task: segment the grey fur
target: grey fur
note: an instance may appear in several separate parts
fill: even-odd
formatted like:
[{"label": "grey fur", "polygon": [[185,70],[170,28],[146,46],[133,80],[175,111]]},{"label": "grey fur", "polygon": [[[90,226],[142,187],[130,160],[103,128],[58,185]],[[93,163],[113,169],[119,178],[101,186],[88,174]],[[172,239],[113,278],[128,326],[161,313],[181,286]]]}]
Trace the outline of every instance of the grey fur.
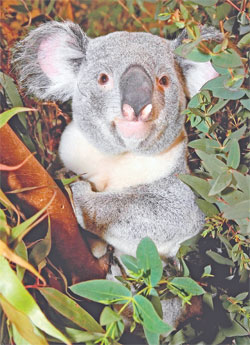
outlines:
[{"label": "grey fur", "polygon": [[[190,67],[195,71],[193,75],[205,66],[175,57],[174,50],[185,37],[185,33],[174,42],[146,33],[117,32],[93,39],[87,38],[78,25],[69,22],[63,23],[52,22],[43,25],[33,31],[22,41],[18,44],[13,63],[19,74],[19,80],[28,91],[43,99],[66,100],[72,97],[73,117],[73,125],[98,151],[109,157],[130,153],[150,157],[167,150],[184,129],[184,117],[180,112],[185,108],[186,100],[184,90],[185,80],[178,70],[177,62],[181,67],[183,75],[189,78],[187,71]],[[143,237],[148,236],[154,240],[163,258],[175,255],[181,242],[195,235],[202,229],[204,218],[196,204],[194,195],[190,189],[178,179],[177,174],[188,172],[186,161],[186,145],[183,141],[177,161],[173,169],[164,175],[150,183],[142,183],[119,190],[94,192],[87,179],[72,185],[76,216],[81,226],[94,233],[114,246],[116,250],[128,254],[135,255],[137,245]],[[169,78],[169,85],[162,93],[155,87],[152,100],[153,110],[157,115],[153,122],[150,133],[143,139],[123,138],[113,124],[113,118],[122,118],[121,103],[122,92],[120,82],[122,76],[132,66],[139,66],[147,75],[155,86],[155,82],[163,73]],[[68,168],[74,170],[71,165],[77,147],[71,146],[75,138],[69,135],[69,126],[63,135],[60,150],[63,160]],[[54,38],[63,42],[51,52],[44,51],[45,63],[52,64],[46,76],[46,66],[38,58],[38,51],[42,49],[42,41],[51,49]],[[97,80],[103,72],[113,78],[113,87],[105,91],[99,87]],[[203,39],[221,38],[217,31],[209,28],[201,30]],[[173,319],[179,315],[179,308],[173,307]],[[63,153],[64,147],[68,148],[67,155]],[[84,174],[84,163],[80,171]],[[55,55],[58,61],[52,61]],[[58,64],[60,71],[56,75]]]}]

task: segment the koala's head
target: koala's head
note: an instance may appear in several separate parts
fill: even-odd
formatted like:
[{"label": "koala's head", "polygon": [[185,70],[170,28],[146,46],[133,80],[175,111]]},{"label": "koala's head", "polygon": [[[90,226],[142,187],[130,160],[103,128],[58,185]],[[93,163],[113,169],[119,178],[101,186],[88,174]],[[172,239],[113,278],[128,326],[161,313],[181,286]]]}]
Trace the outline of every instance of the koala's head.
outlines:
[{"label": "koala's head", "polygon": [[[170,41],[148,33],[117,32],[93,39],[88,38],[83,32],[78,25],[68,22],[63,23],[49,22],[32,31],[24,40],[19,43],[15,55],[14,62],[19,74],[19,78],[22,84],[31,93],[42,99],[60,100],[65,101],[72,98],[73,120],[78,125],[85,137],[102,151],[113,154],[125,152],[156,153],[165,149],[172,143],[182,130],[185,117],[180,112],[185,108],[186,98],[184,90],[188,90],[189,96],[194,95],[206,81],[214,77],[216,73],[209,64],[201,64],[178,58],[174,55],[174,49],[182,42],[181,37],[174,41]],[[218,33],[207,29],[204,35],[205,39],[218,38]]]}]

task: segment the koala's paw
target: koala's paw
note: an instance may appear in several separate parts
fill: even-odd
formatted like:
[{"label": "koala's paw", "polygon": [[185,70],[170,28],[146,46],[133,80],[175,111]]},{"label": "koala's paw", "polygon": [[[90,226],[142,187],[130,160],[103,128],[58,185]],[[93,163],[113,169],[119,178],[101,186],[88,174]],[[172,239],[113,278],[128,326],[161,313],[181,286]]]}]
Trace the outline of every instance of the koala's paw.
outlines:
[{"label": "koala's paw", "polygon": [[92,192],[91,184],[89,182],[85,181],[78,181],[71,184],[71,187],[73,194],[78,195],[83,195],[83,194]]},{"label": "koala's paw", "polygon": [[99,259],[100,258],[104,256],[107,252],[107,243],[104,241],[100,239],[88,239],[88,242],[92,253],[95,257]]}]

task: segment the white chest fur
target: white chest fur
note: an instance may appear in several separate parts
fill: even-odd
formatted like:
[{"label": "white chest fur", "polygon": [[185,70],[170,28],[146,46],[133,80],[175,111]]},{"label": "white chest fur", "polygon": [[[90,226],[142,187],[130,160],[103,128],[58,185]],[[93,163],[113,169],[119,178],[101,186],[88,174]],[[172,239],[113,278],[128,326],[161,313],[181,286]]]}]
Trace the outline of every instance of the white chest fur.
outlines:
[{"label": "white chest fur", "polygon": [[73,120],[63,133],[59,149],[60,156],[65,166],[77,174],[83,174],[84,178],[91,182],[95,185],[97,191],[118,191],[128,187],[140,184],[151,183],[156,180],[169,175],[174,169],[178,161],[184,153],[185,144],[182,136],[174,146],[162,153],[152,156],[146,156],[129,153],[125,153],[120,155],[108,155],[103,153],[96,149],[93,145],[89,143]]}]

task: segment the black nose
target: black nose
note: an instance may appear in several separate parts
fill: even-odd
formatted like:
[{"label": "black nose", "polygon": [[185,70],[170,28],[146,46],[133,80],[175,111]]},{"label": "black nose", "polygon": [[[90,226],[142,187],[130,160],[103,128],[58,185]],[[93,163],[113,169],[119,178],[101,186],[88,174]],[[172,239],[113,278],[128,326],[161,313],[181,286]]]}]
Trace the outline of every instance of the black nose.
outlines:
[{"label": "black nose", "polygon": [[138,116],[143,108],[147,105],[152,103],[153,88],[153,84],[150,78],[142,66],[133,65],[126,70],[123,74],[120,82],[121,98],[122,102],[121,107],[125,104],[130,105],[134,110],[136,116]]}]

